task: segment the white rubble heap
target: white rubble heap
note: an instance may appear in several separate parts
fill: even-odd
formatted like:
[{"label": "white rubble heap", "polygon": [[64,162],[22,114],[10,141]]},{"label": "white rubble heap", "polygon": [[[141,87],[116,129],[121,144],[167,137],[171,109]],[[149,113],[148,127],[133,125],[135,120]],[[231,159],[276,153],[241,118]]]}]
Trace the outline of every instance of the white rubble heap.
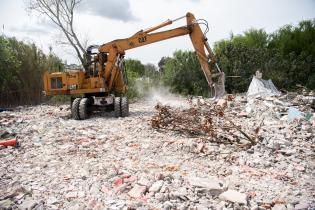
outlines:
[{"label": "white rubble heap", "polygon": [[[94,114],[89,120],[79,121],[71,119],[68,105],[56,106],[45,105],[30,107],[20,107],[11,112],[0,112],[0,135],[1,139],[16,137],[22,146],[15,148],[0,148],[0,209],[152,209],[296,209],[315,209],[314,170],[314,134],[315,120],[314,111],[308,103],[303,101],[303,96],[297,96],[292,99],[288,96],[252,100],[248,102],[245,96],[236,96],[227,95],[225,113],[237,125],[241,126],[244,132],[251,134],[255,128],[260,127],[257,144],[248,149],[241,148],[235,144],[221,144],[205,141],[200,137],[191,138],[172,131],[154,130],[150,124],[150,120],[155,113],[154,106],[148,101],[132,103],[130,109],[131,113],[130,117],[116,119],[109,114]],[[291,105],[308,115],[307,119],[296,119],[289,123],[287,119],[288,110]],[[182,103],[188,103],[183,99],[177,99]]]}]

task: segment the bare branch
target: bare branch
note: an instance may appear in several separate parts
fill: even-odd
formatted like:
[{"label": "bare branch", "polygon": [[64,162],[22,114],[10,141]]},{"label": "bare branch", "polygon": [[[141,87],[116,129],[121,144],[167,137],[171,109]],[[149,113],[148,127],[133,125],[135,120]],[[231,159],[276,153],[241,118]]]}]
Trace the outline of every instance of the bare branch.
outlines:
[{"label": "bare branch", "polygon": [[81,41],[78,38],[77,34],[74,29],[74,10],[76,6],[82,1],[80,0],[30,0],[28,8],[41,14],[51,20],[55,24],[56,24],[63,33],[67,40],[70,45],[72,46],[76,53],[78,58],[84,67],[86,63],[84,56],[86,52]]}]

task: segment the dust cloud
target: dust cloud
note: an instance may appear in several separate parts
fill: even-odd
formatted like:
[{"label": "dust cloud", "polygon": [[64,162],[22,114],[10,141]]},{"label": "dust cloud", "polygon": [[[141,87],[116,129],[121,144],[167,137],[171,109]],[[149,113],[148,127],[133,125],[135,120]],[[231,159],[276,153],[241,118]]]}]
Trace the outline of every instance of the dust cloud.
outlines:
[{"label": "dust cloud", "polygon": [[189,108],[189,104],[187,100],[183,97],[179,95],[171,93],[170,88],[162,86],[158,86],[160,87],[156,87],[150,88],[146,94],[146,95],[145,99],[149,101],[151,104],[155,105],[159,103],[163,105],[167,105],[178,108]]}]

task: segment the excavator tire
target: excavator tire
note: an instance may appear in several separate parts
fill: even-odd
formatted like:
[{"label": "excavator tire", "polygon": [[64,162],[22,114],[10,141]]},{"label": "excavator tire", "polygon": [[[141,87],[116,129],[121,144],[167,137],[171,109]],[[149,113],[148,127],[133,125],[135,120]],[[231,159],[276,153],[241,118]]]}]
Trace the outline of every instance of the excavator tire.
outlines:
[{"label": "excavator tire", "polygon": [[78,120],[80,120],[79,110],[79,106],[80,104],[81,98],[77,98],[75,99],[74,99],[71,107],[71,111],[73,119]]},{"label": "excavator tire", "polygon": [[114,113],[115,117],[120,117],[121,115],[121,98],[119,97],[115,97],[114,102]]},{"label": "excavator tire", "polygon": [[126,97],[121,97],[121,105],[120,103],[121,107],[121,117],[125,117],[129,116],[129,105],[128,98]]},{"label": "excavator tire", "polygon": [[79,107],[79,116],[81,120],[85,120],[85,119],[89,118],[89,114],[90,100],[89,98],[84,98],[80,100]]},{"label": "excavator tire", "polygon": [[91,115],[92,113],[92,109],[90,108],[94,103],[94,98],[92,97],[88,97],[88,108],[89,106],[88,111],[88,115]]}]

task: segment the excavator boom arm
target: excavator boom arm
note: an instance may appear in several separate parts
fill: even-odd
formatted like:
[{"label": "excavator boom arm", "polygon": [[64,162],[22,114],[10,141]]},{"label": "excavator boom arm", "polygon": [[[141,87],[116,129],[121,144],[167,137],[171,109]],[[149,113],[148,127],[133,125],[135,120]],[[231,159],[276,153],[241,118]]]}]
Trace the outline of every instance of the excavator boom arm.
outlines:
[{"label": "excavator boom arm", "polygon": [[108,53],[110,52],[111,48],[115,48],[117,49],[119,53],[123,53],[127,50],[139,47],[157,42],[176,37],[186,35],[190,33],[190,30],[186,27],[180,27],[178,28],[169,30],[161,32],[151,33],[149,34],[142,31],[141,31],[137,33],[133,36],[129,38],[123,39],[114,40],[114,41],[104,44],[99,48],[99,52]]},{"label": "excavator boom arm", "polygon": [[[105,44],[101,45],[98,49],[100,53],[108,53],[108,58],[105,69],[100,68],[99,74],[104,77],[109,78],[107,86],[111,89],[115,81],[121,76],[119,67],[117,63],[120,59],[120,57],[124,55],[126,50],[132,49],[146,45],[180,36],[189,35],[195,50],[202,69],[210,88],[213,84],[211,72],[208,65],[209,58],[213,63],[217,63],[215,57],[208,43],[206,38],[201,29],[197,21],[192,13],[187,13],[186,15],[187,25],[173,29],[160,32],[154,32],[156,30],[171,24],[175,21],[169,20],[158,25],[145,30],[141,30],[132,36],[128,38],[115,40]],[[124,82],[120,82],[120,86],[121,84]]]}]

